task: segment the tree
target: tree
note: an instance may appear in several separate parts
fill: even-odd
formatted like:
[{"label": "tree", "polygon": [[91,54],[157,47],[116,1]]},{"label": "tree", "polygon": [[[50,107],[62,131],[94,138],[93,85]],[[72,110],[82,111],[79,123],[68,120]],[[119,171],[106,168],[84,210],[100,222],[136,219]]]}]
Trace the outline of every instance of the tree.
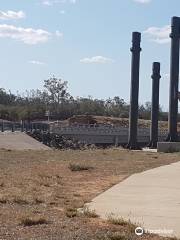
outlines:
[{"label": "tree", "polygon": [[124,99],[122,99],[118,96],[116,96],[112,99],[110,98],[105,102],[106,112],[108,116],[121,117],[123,116],[126,117],[128,116],[128,110],[129,106],[125,103]]},{"label": "tree", "polygon": [[9,90],[9,93],[8,93],[2,88],[0,88],[0,104],[6,105],[10,104],[14,102],[16,98],[15,95],[13,95]]},{"label": "tree", "polygon": [[67,81],[63,81],[62,79],[59,79],[54,76],[48,79],[49,80],[44,80],[44,87],[47,91],[49,96],[49,99],[51,103],[59,104],[63,102],[63,101],[69,97],[69,93],[67,91]]}]

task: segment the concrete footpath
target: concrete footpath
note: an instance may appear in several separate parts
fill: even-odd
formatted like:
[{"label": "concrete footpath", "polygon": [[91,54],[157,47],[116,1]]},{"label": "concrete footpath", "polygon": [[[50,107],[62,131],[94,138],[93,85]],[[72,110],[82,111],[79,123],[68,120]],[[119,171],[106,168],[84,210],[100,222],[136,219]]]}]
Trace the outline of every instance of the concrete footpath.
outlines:
[{"label": "concrete footpath", "polygon": [[39,142],[33,138],[24,133],[18,132],[13,132],[15,133],[9,132],[1,132],[0,135],[0,149],[20,150],[50,150],[52,149]]},{"label": "concrete footpath", "polygon": [[142,227],[146,230],[155,232],[163,236],[173,236],[180,237],[180,162],[165,166],[164,166],[133,175],[120,183],[111,188],[94,199],[88,206],[103,218],[107,218],[111,213],[116,217],[121,217],[126,220],[130,220],[137,225]]}]

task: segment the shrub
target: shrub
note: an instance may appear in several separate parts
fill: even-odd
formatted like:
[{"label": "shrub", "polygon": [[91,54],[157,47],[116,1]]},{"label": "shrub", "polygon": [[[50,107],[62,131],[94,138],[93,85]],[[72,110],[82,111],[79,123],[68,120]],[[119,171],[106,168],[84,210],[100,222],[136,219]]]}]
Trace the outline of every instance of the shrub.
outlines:
[{"label": "shrub", "polygon": [[26,226],[40,225],[44,224],[48,224],[48,221],[43,217],[36,216],[34,217],[25,217],[22,219],[21,220],[21,225]]},{"label": "shrub", "polygon": [[95,210],[91,210],[87,207],[86,206],[83,210],[83,214],[87,217],[91,218],[95,218],[99,217],[97,213],[96,214]]},{"label": "shrub", "polygon": [[76,208],[67,208],[66,211],[66,216],[70,218],[76,217],[78,213]]},{"label": "shrub", "polygon": [[85,171],[93,169],[94,168],[90,166],[85,164],[75,163],[70,163],[69,165],[69,169],[72,171]]}]

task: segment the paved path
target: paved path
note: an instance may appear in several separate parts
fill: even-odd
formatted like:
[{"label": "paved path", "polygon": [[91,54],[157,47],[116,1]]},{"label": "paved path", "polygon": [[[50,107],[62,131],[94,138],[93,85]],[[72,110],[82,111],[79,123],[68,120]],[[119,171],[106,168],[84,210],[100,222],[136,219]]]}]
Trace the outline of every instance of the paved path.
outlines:
[{"label": "paved path", "polygon": [[20,150],[50,150],[50,148],[41,143],[24,133],[18,132],[13,132],[15,133],[9,132],[3,132],[5,133],[0,133],[0,149]]},{"label": "paved path", "polygon": [[[161,235],[168,233],[172,236],[180,237],[180,162],[165,166],[164,166],[133,175],[124,181],[116,185],[107,191],[103,193],[94,199],[89,205],[90,209],[94,209],[102,218],[107,218],[107,215],[114,214],[127,220],[131,219],[130,220],[135,223],[138,223],[138,225],[142,226],[147,230],[158,230],[162,231]],[[167,229],[167,232],[163,231]]]}]

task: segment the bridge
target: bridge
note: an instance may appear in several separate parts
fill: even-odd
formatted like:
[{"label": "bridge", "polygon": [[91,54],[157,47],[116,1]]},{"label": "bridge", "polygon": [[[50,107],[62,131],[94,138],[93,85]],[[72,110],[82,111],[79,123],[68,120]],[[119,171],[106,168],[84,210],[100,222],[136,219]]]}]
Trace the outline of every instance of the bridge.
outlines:
[{"label": "bridge", "polygon": [[[82,125],[62,126],[55,124],[51,124],[50,128],[50,132],[54,134],[62,135],[68,138],[72,138],[88,144],[112,144],[117,146],[120,145],[127,144],[128,142],[128,135],[129,131],[128,127],[124,127],[104,126],[98,125],[100,126],[92,125]],[[142,128],[138,129],[138,142],[142,144],[149,143],[150,139],[150,130],[147,128]],[[167,131],[163,130],[159,130],[159,141],[165,141],[165,140],[167,136]]]},{"label": "bridge", "polygon": [[[14,132],[27,132],[38,131],[43,134],[48,132],[53,135],[59,135],[69,139],[73,139],[89,144],[100,144],[113,145],[117,146],[120,145],[124,145],[128,143],[128,139],[129,129],[128,127],[120,127],[108,125],[100,125],[94,124],[90,125],[84,124],[77,124],[66,126],[60,124],[56,122],[49,124],[46,122],[33,122],[29,123],[15,122],[6,122],[0,121],[0,128],[1,132],[9,131]],[[150,140],[150,128],[138,128],[138,142],[141,144],[148,144]],[[158,139],[160,143],[166,140],[168,134],[167,130],[159,130],[159,134]],[[180,138],[180,132],[179,134],[179,140]]]}]

